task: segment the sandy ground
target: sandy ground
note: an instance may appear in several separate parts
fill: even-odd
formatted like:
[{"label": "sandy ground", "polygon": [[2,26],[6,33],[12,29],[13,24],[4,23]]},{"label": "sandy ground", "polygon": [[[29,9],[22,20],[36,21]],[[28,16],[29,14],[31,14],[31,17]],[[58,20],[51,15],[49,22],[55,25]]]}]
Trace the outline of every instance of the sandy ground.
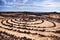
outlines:
[{"label": "sandy ground", "polygon": [[[3,17],[3,16],[0,17],[0,34],[1,35],[0,38],[1,40],[60,40],[60,21],[59,20],[60,20],[60,15],[57,14],[50,14],[50,15],[40,15],[40,16],[37,16],[37,15],[26,15],[26,16],[22,16],[21,18],[19,14],[19,17],[16,18],[14,17],[14,18],[13,17]],[[2,39],[2,34],[4,34]],[[13,35],[13,37],[11,37]],[[15,37],[13,38],[13,37]],[[10,38],[8,39],[8,38]],[[6,14],[5,15],[6,15]],[[55,15],[56,15],[56,16]]]}]

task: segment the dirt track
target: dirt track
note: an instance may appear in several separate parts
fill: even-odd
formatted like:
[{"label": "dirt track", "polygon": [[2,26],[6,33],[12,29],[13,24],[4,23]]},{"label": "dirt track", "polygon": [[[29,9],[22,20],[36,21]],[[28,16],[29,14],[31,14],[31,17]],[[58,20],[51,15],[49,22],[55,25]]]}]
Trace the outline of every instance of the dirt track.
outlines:
[{"label": "dirt track", "polygon": [[[2,17],[0,20],[0,40],[60,40],[60,22],[58,22],[59,20],[57,19],[60,19],[60,16],[59,18],[55,18],[55,16],[52,17],[50,14],[50,16],[48,15],[43,15],[39,16],[35,15],[28,15],[20,17],[21,15],[20,16],[16,18],[8,17]],[[49,17],[51,16],[51,18]]]}]

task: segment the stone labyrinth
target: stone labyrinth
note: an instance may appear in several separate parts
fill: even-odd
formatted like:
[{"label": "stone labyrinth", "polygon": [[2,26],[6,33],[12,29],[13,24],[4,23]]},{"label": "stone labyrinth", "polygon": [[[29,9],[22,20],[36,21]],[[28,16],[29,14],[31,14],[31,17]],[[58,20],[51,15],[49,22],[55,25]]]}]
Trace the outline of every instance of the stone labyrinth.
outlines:
[{"label": "stone labyrinth", "polygon": [[0,40],[60,40],[60,23],[54,21],[44,20],[40,18],[35,18],[31,17],[33,18],[25,17],[27,18],[6,18],[0,19]]}]

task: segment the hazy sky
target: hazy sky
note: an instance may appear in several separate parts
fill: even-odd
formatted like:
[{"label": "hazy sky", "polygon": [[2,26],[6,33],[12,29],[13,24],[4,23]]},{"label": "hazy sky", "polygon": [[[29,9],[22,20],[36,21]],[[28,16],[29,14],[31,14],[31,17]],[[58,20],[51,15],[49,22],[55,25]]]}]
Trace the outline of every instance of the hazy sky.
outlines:
[{"label": "hazy sky", "polygon": [[60,12],[60,0],[0,0],[0,11],[27,11],[40,12],[52,12],[57,11],[55,12]]}]

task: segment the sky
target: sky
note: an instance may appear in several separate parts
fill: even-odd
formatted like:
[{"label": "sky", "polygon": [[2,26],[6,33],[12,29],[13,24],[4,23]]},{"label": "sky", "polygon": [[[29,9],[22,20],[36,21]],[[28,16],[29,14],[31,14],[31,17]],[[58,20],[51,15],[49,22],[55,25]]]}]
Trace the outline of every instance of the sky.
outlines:
[{"label": "sky", "polygon": [[10,11],[17,12],[23,11],[36,12],[60,12],[60,0],[0,0],[0,12],[6,12]]}]

